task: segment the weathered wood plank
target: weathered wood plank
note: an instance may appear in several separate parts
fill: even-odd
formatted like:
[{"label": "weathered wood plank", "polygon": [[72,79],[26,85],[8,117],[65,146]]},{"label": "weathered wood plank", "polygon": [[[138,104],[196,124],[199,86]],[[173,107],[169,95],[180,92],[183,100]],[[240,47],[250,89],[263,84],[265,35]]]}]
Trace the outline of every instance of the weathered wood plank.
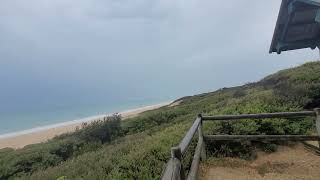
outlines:
[{"label": "weathered wood plank", "polygon": [[[203,150],[202,148],[204,148],[203,142],[204,144],[203,137],[201,136],[199,136],[199,138],[194,155],[190,171],[189,170],[188,178],[186,179],[191,180],[196,180],[198,179],[199,163],[200,165],[201,154]],[[201,128],[201,127],[202,126],[198,127]]]},{"label": "weathered wood plank", "polygon": [[316,108],[318,109],[315,109],[316,115],[316,127],[317,133],[320,137],[320,108]]},{"label": "weathered wood plank", "polygon": [[162,173],[162,178],[160,179],[165,180],[181,180],[180,176],[181,164],[180,160],[179,160],[176,158],[171,158],[167,164],[167,165],[163,174]]},{"label": "weathered wood plank", "polygon": [[310,144],[306,142],[301,142],[303,143],[305,148],[310,151],[319,156],[320,156],[320,148],[312,144]]},{"label": "weathered wood plank", "polygon": [[226,115],[208,116],[204,116],[203,115],[202,120],[231,120],[250,119],[255,119],[274,118],[288,118],[299,117],[316,116],[316,112],[314,111],[303,111],[301,112],[287,112],[271,113],[253,114],[232,115]]},{"label": "weathered wood plank", "polygon": [[182,154],[186,154],[185,153],[193,137],[199,126],[201,122],[201,116],[198,116],[196,120],[194,122],[192,126],[188,131],[180,143],[179,146],[181,150]]},{"label": "weathered wood plank", "polygon": [[[320,136],[320,108],[316,108],[314,111],[316,112],[316,128],[318,136]],[[320,141],[318,141],[318,144],[320,148]]]},{"label": "weathered wood plank", "polygon": [[[171,150],[171,158],[173,159],[177,159],[181,162],[183,161],[182,158],[182,153],[180,147],[172,147]],[[185,173],[182,162],[180,165],[180,172],[179,170],[180,178],[181,180],[185,180]]]},{"label": "weathered wood plank", "polygon": [[[201,119],[201,115],[198,115],[192,126],[188,131],[180,143],[178,147],[175,147],[171,148],[171,158],[167,164],[167,165],[161,179],[164,180],[184,180],[185,176],[183,168],[181,161],[182,161],[182,156],[186,151],[195,133],[198,129],[199,128],[202,121]],[[175,167],[179,165],[179,168]]]},{"label": "weathered wood plank", "polygon": [[306,141],[310,140],[311,141],[315,141],[320,140],[320,138],[319,136],[299,135],[207,135],[203,137],[205,141],[235,141],[239,140],[258,141]]},{"label": "weathered wood plank", "polygon": [[203,123],[202,120],[198,128],[198,138],[200,140],[197,141],[200,141],[201,138],[202,140],[202,149],[201,154],[200,156],[202,161],[206,160],[206,151],[205,144],[203,138],[204,133],[203,132]]}]

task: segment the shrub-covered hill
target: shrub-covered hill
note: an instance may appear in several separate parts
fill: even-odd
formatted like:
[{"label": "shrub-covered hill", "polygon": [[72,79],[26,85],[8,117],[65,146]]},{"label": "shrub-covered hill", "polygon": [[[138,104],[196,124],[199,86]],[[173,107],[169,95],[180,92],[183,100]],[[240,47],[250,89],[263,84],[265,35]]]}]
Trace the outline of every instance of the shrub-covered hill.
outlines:
[{"label": "shrub-covered hill", "polygon": [[[31,145],[19,150],[7,149],[0,150],[0,179],[124,179],[159,179],[164,166],[170,155],[170,147],[178,144],[181,139],[189,128],[198,113],[208,114],[233,114],[290,111],[296,111],[308,108],[319,107],[320,91],[320,62],[312,62],[268,76],[260,81],[233,88],[224,88],[211,93],[202,94],[179,99],[180,104],[146,112],[134,118],[120,121],[121,117],[116,116],[93,124],[72,134],[68,134],[57,137],[46,143]],[[300,121],[279,119],[278,121],[263,120],[249,121],[244,120],[239,122],[229,123],[205,123],[205,132],[212,134],[303,134],[312,133],[312,119],[305,118]],[[208,144],[208,152],[216,155],[218,151],[224,155],[247,157],[255,145],[238,143],[239,144],[229,144],[229,147],[223,146],[222,150],[217,148],[213,150]],[[191,157],[191,151],[183,158],[186,163],[190,162]]]}]

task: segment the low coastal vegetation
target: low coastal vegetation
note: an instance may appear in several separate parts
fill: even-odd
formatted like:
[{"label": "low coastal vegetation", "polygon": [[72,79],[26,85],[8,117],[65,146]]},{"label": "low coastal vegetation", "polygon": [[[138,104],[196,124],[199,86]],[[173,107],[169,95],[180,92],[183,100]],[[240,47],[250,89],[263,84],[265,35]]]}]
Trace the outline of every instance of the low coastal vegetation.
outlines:
[{"label": "low coastal vegetation", "polygon": [[[284,70],[269,76],[256,83],[249,83],[242,86],[230,88],[223,88],[211,93],[206,93],[179,99],[177,105],[163,107],[159,109],[146,112],[136,117],[121,121],[121,117],[116,115],[89,125],[73,133],[61,135],[45,143],[30,145],[17,150],[7,148],[0,150],[0,179],[104,179],[159,179],[166,162],[170,156],[170,147],[178,144],[181,139],[189,128],[198,113],[209,115],[220,114],[234,114],[291,111],[297,111],[319,107],[320,91],[320,62],[311,62],[295,68]],[[299,121],[294,119],[262,120],[249,121],[245,120],[231,123],[225,122],[214,123],[210,122],[205,122],[205,133],[210,134],[308,134],[313,133],[313,118],[306,118]],[[208,154],[215,157],[223,156],[240,157],[246,159],[254,158],[255,149],[260,148],[269,152],[276,151],[278,142],[254,144],[247,142],[225,143],[207,145]],[[192,151],[184,157],[185,164],[190,164]]]}]

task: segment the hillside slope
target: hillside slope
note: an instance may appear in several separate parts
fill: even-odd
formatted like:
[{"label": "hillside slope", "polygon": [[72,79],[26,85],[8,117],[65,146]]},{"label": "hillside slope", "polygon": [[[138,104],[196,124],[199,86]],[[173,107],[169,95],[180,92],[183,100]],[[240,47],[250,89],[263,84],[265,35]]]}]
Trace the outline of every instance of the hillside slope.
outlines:
[{"label": "hillside slope", "polygon": [[[4,149],[0,151],[0,179],[110,179],[158,179],[166,162],[170,155],[170,147],[176,145],[181,139],[189,128],[197,113],[210,114],[233,114],[290,111],[297,111],[306,108],[313,108],[317,106],[320,98],[320,62],[311,62],[298,67],[278,72],[265,78],[258,82],[231,88],[224,88],[211,93],[202,94],[178,99],[182,102],[175,106],[170,106],[147,112],[137,117],[120,122],[118,117],[112,118],[107,122],[101,122],[75,133],[61,136],[46,143],[28,146],[20,150]],[[312,119],[307,118],[301,121],[287,120],[272,121],[268,120],[258,121],[242,121],[234,123],[208,123],[205,127],[205,132],[212,134],[296,134],[304,134],[312,132]],[[214,154],[218,151],[223,155],[248,157],[251,153],[246,150],[251,149],[252,145],[244,144],[230,144],[228,152],[208,148],[208,152]],[[191,157],[190,153],[183,159],[186,163],[190,162]]]}]

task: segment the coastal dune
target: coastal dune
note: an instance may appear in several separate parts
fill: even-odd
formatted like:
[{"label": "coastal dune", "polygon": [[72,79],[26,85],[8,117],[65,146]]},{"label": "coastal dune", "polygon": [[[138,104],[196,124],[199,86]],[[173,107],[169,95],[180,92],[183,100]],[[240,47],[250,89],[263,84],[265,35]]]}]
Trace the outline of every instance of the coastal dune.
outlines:
[{"label": "coastal dune", "polygon": [[[109,114],[107,115],[101,115],[89,117],[77,120],[67,122],[48,126],[36,128],[28,130],[15,133],[8,134],[0,136],[0,149],[7,147],[17,149],[22,148],[27,145],[39,143],[48,141],[56,136],[66,133],[74,132],[78,128],[84,123],[89,123],[98,120],[102,119],[113,114]],[[167,102],[143,107],[129,110],[125,111],[119,113],[123,119],[134,117],[141,113],[149,110],[153,110],[170,104],[173,102]]]}]

